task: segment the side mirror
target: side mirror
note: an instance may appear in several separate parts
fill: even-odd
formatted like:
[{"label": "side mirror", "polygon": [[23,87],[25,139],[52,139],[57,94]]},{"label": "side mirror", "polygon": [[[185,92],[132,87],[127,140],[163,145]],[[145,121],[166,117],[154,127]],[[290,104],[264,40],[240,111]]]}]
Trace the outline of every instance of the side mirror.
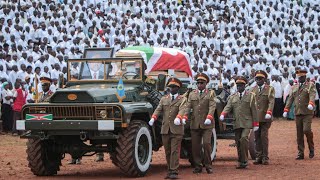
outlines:
[{"label": "side mirror", "polygon": [[157,86],[157,90],[160,91],[164,91],[165,90],[166,80],[166,75],[162,74],[159,74],[158,77]]}]

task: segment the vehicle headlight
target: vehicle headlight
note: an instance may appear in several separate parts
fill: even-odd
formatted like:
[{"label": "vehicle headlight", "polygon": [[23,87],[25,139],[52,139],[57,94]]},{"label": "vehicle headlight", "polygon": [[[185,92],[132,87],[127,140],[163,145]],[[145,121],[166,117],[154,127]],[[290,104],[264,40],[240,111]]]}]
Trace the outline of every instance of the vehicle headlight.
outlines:
[{"label": "vehicle headlight", "polygon": [[100,116],[104,119],[108,118],[107,117],[107,113],[106,110],[102,110],[101,112],[100,110]]}]

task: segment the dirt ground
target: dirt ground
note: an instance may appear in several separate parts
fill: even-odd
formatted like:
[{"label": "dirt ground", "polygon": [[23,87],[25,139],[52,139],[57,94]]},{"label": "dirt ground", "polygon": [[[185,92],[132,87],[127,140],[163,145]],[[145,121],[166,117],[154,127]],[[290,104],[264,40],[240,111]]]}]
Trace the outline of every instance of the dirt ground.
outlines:
[{"label": "dirt ground", "polygon": [[[180,179],[196,179],[194,178],[205,179],[217,178],[224,179],[303,179],[319,179],[320,155],[319,151],[315,151],[316,155],[314,159],[305,158],[305,160],[300,161],[294,160],[297,154],[296,135],[295,125],[294,121],[288,121],[281,120],[273,122],[270,132],[270,144],[269,148],[270,158],[270,165],[266,166],[260,165],[253,165],[251,160],[247,169],[243,170],[235,169],[236,161],[236,149],[228,146],[233,142],[229,140],[218,140],[218,146],[217,159],[213,163],[214,173],[210,175],[203,173],[198,175],[194,175],[190,166],[187,160],[180,160]],[[84,157],[81,165],[67,165],[71,158],[68,154],[63,161],[61,169],[56,176],[48,177],[37,177],[32,174],[27,165],[26,154],[25,152],[26,148],[25,144],[26,140],[8,135],[0,135],[0,179],[91,179],[129,179],[122,175],[119,169],[110,162],[107,154],[104,162],[94,162],[94,157]],[[166,166],[163,147],[160,151],[154,152],[153,156],[152,165],[146,176],[138,179],[163,179],[166,173]],[[313,124],[315,147],[317,148],[320,137],[319,128],[320,130],[320,119],[314,119]],[[305,153],[308,157],[308,148]]]}]

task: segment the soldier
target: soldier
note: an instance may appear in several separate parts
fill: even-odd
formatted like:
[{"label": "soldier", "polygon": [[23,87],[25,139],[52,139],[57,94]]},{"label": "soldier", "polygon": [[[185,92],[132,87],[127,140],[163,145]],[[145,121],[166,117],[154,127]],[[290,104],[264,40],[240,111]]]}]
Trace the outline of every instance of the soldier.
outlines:
[{"label": "soldier", "polygon": [[265,81],[268,76],[267,73],[261,70],[257,70],[255,74],[255,79],[257,84],[254,88],[253,86],[252,92],[256,95],[257,109],[257,115],[259,123],[259,128],[255,133],[255,138],[256,144],[255,142],[256,156],[257,158],[253,164],[257,165],[260,164],[267,165],[269,164],[268,149],[269,140],[268,137],[268,132],[272,122],[272,111],[274,107],[275,97],[274,99],[275,93],[274,89],[273,87],[266,84]]},{"label": "soldier", "polygon": [[237,169],[243,169],[247,167],[248,163],[248,137],[251,129],[254,127],[254,131],[257,131],[259,128],[259,124],[257,120],[257,116],[256,99],[255,94],[251,92],[244,90],[247,83],[247,79],[241,76],[236,79],[237,89],[237,93],[231,95],[223,111],[220,116],[220,120],[223,121],[227,113],[233,112],[233,116],[235,119],[234,129],[235,133],[235,139],[237,147],[238,157],[238,162]]},{"label": "soldier", "polygon": [[[183,118],[186,120],[191,108],[193,111],[193,117],[190,124],[192,143],[192,154],[195,165],[195,169],[194,169],[193,173],[202,173],[202,165],[205,167],[208,174],[213,174],[211,157],[212,149],[211,140],[212,134],[212,130],[214,127],[214,114],[216,106],[215,99],[214,101],[215,96],[215,92],[206,88],[207,83],[209,82],[209,77],[203,73],[199,73],[194,77],[197,82],[197,89],[191,92],[190,93],[186,104],[186,108],[185,113]],[[203,143],[203,147],[204,151],[203,159],[201,159],[201,149],[202,147],[201,142]]]},{"label": "soldier", "polygon": [[180,147],[182,139],[184,132],[184,126],[183,126],[186,122],[186,120],[182,118],[181,114],[183,114],[183,100],[184,100],[183,96],[179,95],[178,92],[182,84],[180,80],[176,78],[170,78],[167,85],[170,89],[170,94],[167,95],[161,98],[160,102],[158,106],[154,112],[149,122],[149,125],[152,126],[162,112],[163,115],[162,128],[161,127],[162,140],[165,150],[167,166],[168,166],[168,172],[165,179],[178,179],[178,172],[180,151]]},{"label": "soldier", "polygon": [[311,129],[311,126],[315,104],[314,105],[316,92],[315,85],[311,82],[307,82],[306,79],[307,69],[296,70],[296,74],[299,79],[299,83],[295,84],[289,97],[284,110],[283,117],[287,117],[287,113],[288,113],[293,102],[295,107],[294,113],[295,114],[297,134],[298,154],[296,160],[304,159],[304,133],[306,136],[309,149],[309,158],[314,158],[314,150],[313,133]]},{"label": "soldier", "polygon": [[40,79],[42,86],[43,93],[42,91],[39,95],[39,102],[48,102],[50,98],[53,93],[50,89],[50,87],[52,80],[49,78],[45,77],[41,77]]}]

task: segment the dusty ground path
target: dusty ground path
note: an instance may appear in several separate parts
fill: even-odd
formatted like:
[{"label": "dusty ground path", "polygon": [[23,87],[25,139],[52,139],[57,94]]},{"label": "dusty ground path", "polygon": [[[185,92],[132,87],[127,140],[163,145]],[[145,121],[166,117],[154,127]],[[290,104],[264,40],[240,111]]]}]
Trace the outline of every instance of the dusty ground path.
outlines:
[{"label": "dusty ground path", "polygon": [[[233,142],[229,140],[218,140],[218,146],[217,159],[213,164],[214,172],[211,176],[204,173],[197,175],[192,174],[192,170],[187,160],[181,160],[180,179],[193,179],[197,178],[202,179],[218,178],[223,179],[242,179],[246,178],[255,179],[319,179],[320,155],[319,147],[320,133],[320,119],[314,119],[312,129],[313,127],[316,152],[315,158],[310,160],[307,156],[305,160],[297,161],[295,159],[297,152],[296,144],[295,125],[294,121],[275,121],[271,127],[270,136],[270,165],[266,166],[254,166],[250,160],[248,169],[244,170],[239,170],[235,169],[236,161],[236,149],[228,146]],[[0,179],[91,179],[127,179],[121,173],[119,169],[110,162],[107,155],[104,162],[98,163],[94,162],[94,157],[84,157],[81,165],[67,165],[70,158],[69,154],[63,161],[61,169],[56,176],[48,177],[37,177],[33,175],[27,166],[25,140],[6,135],[0,135]],[[160,151],[154,152],[152,166],[146,176],[138,179],[163,179],[166,173],[166,168],[163,147]],[[307,148],[304,155],[308,156]]]}]

